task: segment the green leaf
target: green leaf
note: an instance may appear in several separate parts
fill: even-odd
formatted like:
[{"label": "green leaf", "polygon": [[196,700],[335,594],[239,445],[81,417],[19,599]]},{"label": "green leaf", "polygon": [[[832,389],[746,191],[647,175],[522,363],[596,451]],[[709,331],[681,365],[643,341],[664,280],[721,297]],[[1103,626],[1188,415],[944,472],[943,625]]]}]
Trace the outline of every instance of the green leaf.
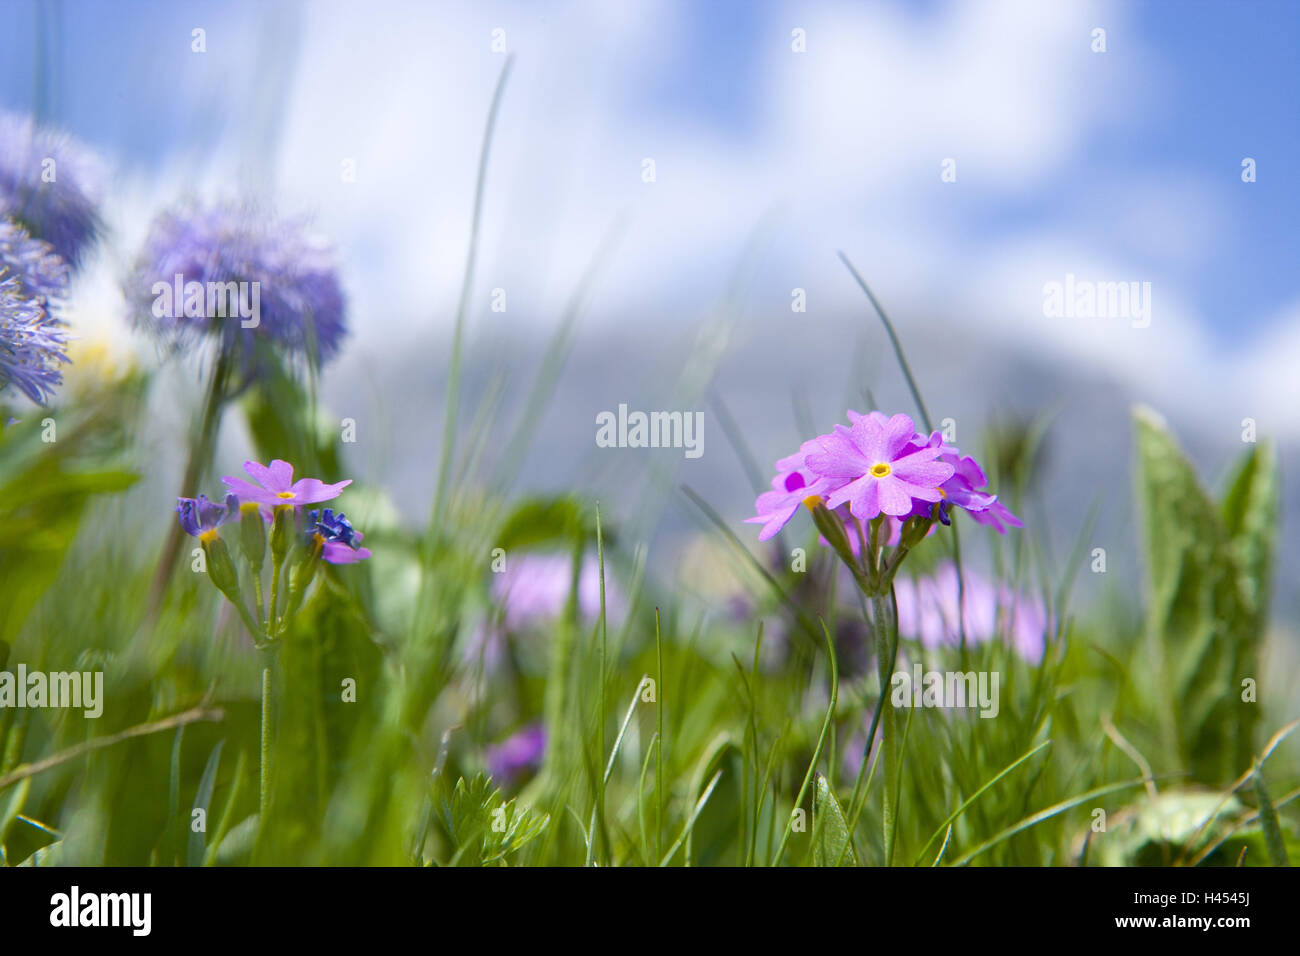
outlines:
[{"label": "green leaf", "polygon": [[187,866],[201,866],[205,855],[206,823],[224,740],[217,742],[208,760],[201,778],[193,806],[195,810],[201,809],[204,815],[205,829],[197,832],[193,829],[193,815],[191,818],[187,857]]},{"label": "green leaf", "polygon": [[62,865],[63,855],[63,841],[59,840],[37,850],[29,857],[17,865],[21,867],[53,867]]},{"label": "green leaf", "polygon": [[1275,446],[1270,443],[1262,443],[1241,456],[1222,504],[1223,519],[1241,575],[1241,590],[1255,619],[1261,621],[1268,602],[1269,587],[1279,525],[1279,470]]},{"label": "green leaf", "polygon": [[565,545],[594,535],[594,524],[586,517],[587,508],[577,499],[566,495],[552,498],[530,498],[518,505],[506,519],[496,537],[496,544],[507,551],[544,545]]},{"label": "green leaf", "polygon": [[824,776],[819,773],[816,779],[813,811],[814,865],[819,867],[841,865],[857,866],[857,858],[842,808]]},{"label": "green leaf", "polygon": [[1254,789],[1259,808],[1259,821],[1265,837],[1267,851],[1274,866],[1290,866],[1283,836],[1275,809],[1268,795],[1260,771],[1254,773]]},{"label": "green leaf", "polygon": [[0,846],[2,846],[9,826],[22,810],[28,791],[31,780],[30,778],[23,778],[18,784],[11,794],[7,807],[4,812],[0,814]]},{"label": "green leaf", "polygon": [[[1243,678],[1257,676],[1260,623],[1240,585],[1244,581],[1227,524],[1198,481],[1194,471],[1159,417],[1140,409],[1135,415],[1139,465],[1138,485],[1147,569],[1147,628],[1149,648],[1161,682],[1164,743],[1200,783],[1222,784],[1250,765],[1258,706],[1242,701],[1238,689]],[[1263,519],[1242,519],[1242,533]]]}]

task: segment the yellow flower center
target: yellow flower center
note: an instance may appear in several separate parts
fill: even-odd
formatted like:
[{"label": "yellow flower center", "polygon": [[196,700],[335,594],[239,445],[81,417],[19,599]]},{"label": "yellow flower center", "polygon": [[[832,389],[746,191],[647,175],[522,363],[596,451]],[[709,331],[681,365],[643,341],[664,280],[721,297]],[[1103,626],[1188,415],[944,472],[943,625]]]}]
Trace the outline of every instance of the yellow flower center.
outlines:
[{"label": "yellow flower center", "polygon": [[804,498],[802,502],[809,511],[813,511],[818,507],[822,505],[823,501],[822,497],[818,495],[811,495]]},{"label": "yellow flower center", "polygon": [[277,493],[277,497],[281,499],[291,499],[296,497],[295,493],[287,491],[282,491],[284,492]]},{"label": "yellow flower center", "polygon": [[889,476],[892,470],[889,464],[885,463],[877,463],[872,466],[869,473],[874,477],[878,478],[883,478]]},{"label": "yellow flower center", "polygon": [[199,536],[201,542],[205,543],[209,543],[218,537],[218,531],[215,529],[209,529],[201,532]]}]

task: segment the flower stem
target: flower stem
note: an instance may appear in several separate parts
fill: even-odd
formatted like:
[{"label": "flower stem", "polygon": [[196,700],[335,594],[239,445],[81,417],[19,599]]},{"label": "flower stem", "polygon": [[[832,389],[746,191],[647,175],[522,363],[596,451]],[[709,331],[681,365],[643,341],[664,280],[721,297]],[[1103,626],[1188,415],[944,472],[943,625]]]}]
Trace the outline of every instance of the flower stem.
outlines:
[{"label": "flower stem", "polygon": [[[180,490],[181,497],[197,494],[197,486],[212,457],[221,413],[227,398],[227,386],[230,374],[229,349],[219,348],[202,408],[198,429],[191,439],[189,455]],[[160,607],[163,595],[171,578],[182,541],[183,530],[178,522],[173,521],[156,570],[149,606],[152,612]]]},{"label": "flower stem", "polygon": [[272,670],[269,657],[262,673],[261,716],[259,822],[261,827],[265,827],[270,800],[269,780],[271,765],[271,716]]},{"label": "flower stem", "polygon": [[880,692],[880,724],[882,755],[884,767],[883,806],[882,821],[883,827],[884,863],[889,866],[892,861],[897,810],[895,796],[898,774],[899,746],[897,732],[897,714],[892,702],[886,699],[889,694],[898,643],[897,624],[893,611],[892,585],[887,592],[868,596],[876,647],[877,666]]},{"label": "flower stem", "polygon": [[279,590],[279,585],[283,563],[283,556],[273,555],[270,590],[270,598],[267,613],[266,635],[269,640],[275,638],[277,621],[276,619]]}]

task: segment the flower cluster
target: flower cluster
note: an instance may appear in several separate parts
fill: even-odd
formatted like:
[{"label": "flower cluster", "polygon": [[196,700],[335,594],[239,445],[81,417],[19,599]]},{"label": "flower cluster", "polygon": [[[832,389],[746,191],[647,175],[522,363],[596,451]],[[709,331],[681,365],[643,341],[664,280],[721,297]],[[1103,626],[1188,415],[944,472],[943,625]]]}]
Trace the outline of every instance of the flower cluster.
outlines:
[{"label": "flower cluster", "polygon": [[[281,634],[300,606],[320,563],[351,564],[372,556],[370,550],[359,546],[364,536],[354,528],[342,512],[304,508],[338,498],[351,479],[331,484],[312,478],[294,480],[292,464],[276,458],[268,465],[249,460],[243,468],[252,481],[228,475],[222,479],[230,490],[221,505],[203,496],[178,499],[176,508],[182,530],[200,540],[209,579],[236,608],[261,646],[268,646]],[[240,577],[219,532],[222,525],[236,520],[239,524],[239,544],[254,595],[256,618],[245,607]],[[269,602],[263,602],[263,571],[268,540],[271,560]],[[287,589],[286,606],[280,607],[279,594]]]},{"label": "flower cluster", "polygon": [[[889,417],[875,410],[865,415],[848,411],[849,426],[838,424],[830,432],[803,443],[798,452],[777,462],[771,490],[758,496],[756,503],[757,516],[745,520],[763,525],[758,540],[767,540],[776,535],[803,505],[810,510],[824,542],[837,551],[869,594],[887,587],[905,553],[934,529],[935,521],[948,525],[953,506],[968,512],[978,523],[991,525],[1004,534],[1006,525],[1023,525],[986,487],[988,480],[977,462],[944,441],[940,433],[918,434],[911,418],[901,413]],[[892,562],[886,565],[879,560],[886,545],[896,549]]]},{"label": "flower cluster", "polygon": [[12,385],[37,404],[47,404],[54,388],[62,382],[61,365],[68,362],[67,351],[68,339],[64,322],[55,314],[55,307],[68,295],[69,267],[53,250],[49,243],[31,237],[22,227],[11,221],[0,221],[0,389]]},{"label": "flower cluster", "polygon": [[[202,336],[216,337],[221,348],[235,354],[245,374],[257,370],[265,347],[290,355],[302,355],[321,365],[337,354],[346,332],[345,301],[332,250],[311,235],[304,220],[271,220],[248,206],[228,204],[166,211],[155,220],[124,290],[133,323],[167,342],[186,341]],[[240,298],[232,304],[231,291]]]},{"label": "flower cluster", "polygon": [[72,267],[77,267],[101,231],[101,220],[96,199],[100,175],[97,161],[76,143],[64,135],[36,126],[31,117],[0,111],[0,216],[21,225],[28,234],[48,242],[60,259]]}]

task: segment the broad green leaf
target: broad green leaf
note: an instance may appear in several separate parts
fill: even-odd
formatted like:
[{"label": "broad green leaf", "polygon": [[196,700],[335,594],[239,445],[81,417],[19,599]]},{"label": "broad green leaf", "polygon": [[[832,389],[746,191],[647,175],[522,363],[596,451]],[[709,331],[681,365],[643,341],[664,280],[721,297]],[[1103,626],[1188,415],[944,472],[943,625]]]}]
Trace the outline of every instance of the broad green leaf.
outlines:
[{"label": "broad green leaf", "polygon": [[1241,680],[1257,676],[1258,622],[1240,588],[1243,579],[1225,523],[1219,511],[1201,487],[1193,469],[1157,415],[1140,409],[1135,416],[1139,464],[1138,484],[1147,570],[1147,628],[1149,645],[1160,682],[1165,744],[1200,783],[1223,784],[1250,764],[1258,706],[1241,700]]},{"label": "broad green leaf", "polygon": [[1144,796],[1133,804],[1110,814],[1105,832],[1091,834],[1091,861],[1103,866],[1171,865],[1178,858],[1191,856],[1225,832],[1242,812],[1243,806],[1236,798],[1211,791],[1167,790],[1154,798]]},{"label": "broad green leaf", "polygon": [[525,500],[515,508],[505,520],[494,541],[508,553],[513,549],[521,549],[545,545],[566,545],[585,537],[594,536],[594,526],[587,516],[589,508],[577,499],[566,496],[551,498],[534,498]]},{"label": "broad green leaf", "polygon": [[1239,460],[1222,505],[1223,518],[1242,577],[1241,590],[1257,622],[1261,620],[1266,609],[1269,595],[1271,574],[1279,524],[1279,476],[1276,450],[1270,442],[1255,446]]},{"label": "broad green leaf", "polygon": [[814,865],[819,867],[841,865],[857,866],[857,859],[842,808],[824,776],[819,773],[816,779],[813,819],[814,847]]}]

